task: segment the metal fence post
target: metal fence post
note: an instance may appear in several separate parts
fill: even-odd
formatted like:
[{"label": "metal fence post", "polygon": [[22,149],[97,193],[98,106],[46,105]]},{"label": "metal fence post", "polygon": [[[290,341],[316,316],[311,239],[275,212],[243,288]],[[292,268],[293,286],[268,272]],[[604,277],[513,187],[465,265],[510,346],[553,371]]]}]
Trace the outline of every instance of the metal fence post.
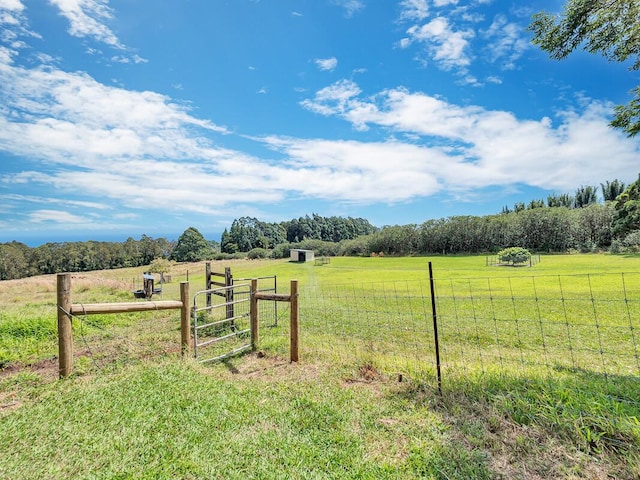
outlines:
[{"label": "metal fence post", "polygon": [[429,262],[429,273],[431,296],[432,311],[433,323],[434,334],[435,350],[436,360],[437,376],[438,390],[439,394],[442,394],[441,365],[440,358],[439,345],[439,341],[437,323],[437,315],[435,299],[435,289],[432,266],[432,262]]}]

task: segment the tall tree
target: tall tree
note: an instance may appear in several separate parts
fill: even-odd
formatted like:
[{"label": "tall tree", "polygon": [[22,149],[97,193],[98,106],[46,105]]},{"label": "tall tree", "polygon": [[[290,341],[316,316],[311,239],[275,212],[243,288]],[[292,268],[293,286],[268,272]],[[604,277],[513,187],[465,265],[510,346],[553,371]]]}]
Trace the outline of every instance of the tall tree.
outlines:
[{"label": "tall tree", "polygon": [[625,189],[625,184],[617,179],[611,181],[606,181],[606,184],[601,183],[601,188],[605,202],[608,201],[614,201]]},{"label": "tall tree", "polygon": [[575,208],[583,208],[590,205],[597,203],[598,199],[597,192],[597,187],[593,186],[580,186],[576,191],[575,195],[574,204]]},{"label": "tall tree", "polygon": [[0,244],[0,280],[18,279],[26,276],[29,274],[28,255],[28,248],[26,245],[14,241],[10,243]]},{"label": "tall tree", "polygon": [[540,199],[537,200],[533,199],[535,200],[531,200],[527,206],[527,209],[543,208],[545,207],[545,203],[544,200]]},{"label": "tall tree", "polygon": [[614,236],[621,237],[635,230],[640,230],[640,173],[638,179],[627,187],[623,193],[618,196],[615,205],[615,212],[613,222],[612,232]]},{"label": "tall tree", "polygon": [[547,196],[547,205],[550,207],[560,207],[573,208],[575,202],[575,198],[569,194],[565,193],[560,195],[554,194]]},{"label": "tall tree", "polygon": [[[558,16],[547,12],[540,12],[534,15],[532,23],[528,27],[534,34],[532,42],[550,54],[551,58],[560,60],[565,58],[576,49],[581,47],[590,53],[600,54],[610,61],[624,62],[631,59],[630,70],[640,70],[640,3],[636,0],[567,0],[562,14]],[[635,136],[640,130],[640,86],[631,90],[635,97],[628,104],[615,106],[615,116],[609,125],[624,131],[630,136]]]},{"label": "tall tree", "polygon": [[188,227],[178,239],[177,243],[171,255],[171,259],[179,262],[198,261],[207,259],[212,253],[211,248],[209,243],[199,231],[193,227]]}]

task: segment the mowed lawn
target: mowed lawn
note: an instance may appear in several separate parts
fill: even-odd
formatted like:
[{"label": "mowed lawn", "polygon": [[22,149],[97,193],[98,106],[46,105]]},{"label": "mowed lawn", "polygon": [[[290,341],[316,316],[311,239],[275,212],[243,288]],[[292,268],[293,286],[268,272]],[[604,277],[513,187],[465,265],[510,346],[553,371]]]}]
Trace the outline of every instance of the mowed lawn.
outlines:
[{"label": "mowed lawn", "polygon": [[[213,262],[214,271],[230,265],[235,279],[277,275],[278,291],[287,292],[290,279],[298,279],[301,291],[301,362],[292,365],[287,359],[287,306],[278,311],[278,326],[263,325],[261,351],[221,363],[204,365],[179,356],[179,314],[174,312],[95,316],[75,322],[76,373],[65,380],[56,380],[56,339],[55,276],[0,283],[0,364],[0,478],[549,478],[640,478],[640,405],[627,399],[640,398],[637,373],[614,378],[600,375],[601,355],[597,344],[595,374],[589,368],[560,370],[552,379],[546,373],[559,365],[551,359],[540,359],[541,369],[524,357],[540,352],[561,357],[564,353],[550,349],[554,334],[573,342],[564,355],[577,357],[567,364],[581,366],[591,347],[579,347],[578,336],[591,336],[595,318],[604,340],[616,327],[631,335],[640,323],[632,308],[619,326],[619,302],[636,305],[640,257],[601,255],[545,255],[533,268],[486,267],[485,257],[333,258],[324,266],[276,261]],[[129,302],[143,269],[73,274],[73,302]],[[433,265],[445,360],[442,393],[435,388],[434,370],[427,262]],[[179,282],[189,279],[192,294],[204,288],[204,263],[173,266],[171,283],[163,285],[162,299],[179,299]],[[527,318],[548,328],[548,338],[527,331]],[[588,327],[566,326],[576,317],[588,310]],[[484,332],[470,319],[492,319]],[[380,321],[383,329],[365,326]],[[396,306],[400,297],[409,307]],[[489,356],[504,362],[492,364]]]}]

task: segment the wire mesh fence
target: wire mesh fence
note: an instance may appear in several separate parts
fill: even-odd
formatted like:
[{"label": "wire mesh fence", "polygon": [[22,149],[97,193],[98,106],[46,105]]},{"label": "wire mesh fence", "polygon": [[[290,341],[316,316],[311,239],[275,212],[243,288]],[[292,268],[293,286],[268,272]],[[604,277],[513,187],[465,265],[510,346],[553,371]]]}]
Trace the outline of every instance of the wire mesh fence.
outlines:
[{"label": "wire mesh fence", "polygon": [[640,274],[545,276],[444,280],[436,282],[437,307],[444,361],[449,368],[468,372],[472,367],[481,371],[493,370],[526,373],[533,369],[551,373],[561,370],[586,371],[608,378],[616,376],[639,376],[640,370],[636,329],[640,324]]},{"label": "wire mesh fence", "polygon": [[144,359],[160,358],[164,356],[175,356],[180,354],[180,313],[150,311],[116,315],[110,314],[88,316],[80,314],[73,315],[74,357],[74,373],[86,373],[90,371],[108,371],[125,365],[137,363]]},{"label": "wire mesh fence", "polygon": [[301,348],[304,355],[337,361],[351,361],[374,365],[379,369],[388,373],[403,372],[421,374],[435,371],[434,342],[433,330],[430,325],[431,313],[429,281],[414,282],[364,283],[355,284],[303,286],[300,305],[301,325]]},{"label": "wire mesh fence", "polygon": [[[476,378],[488,374],[551,376],[561,371],[586,372],[612,381],[640,377],[640,366],[637,331],[640,326],[640,273],[603,275],[535,276],[435,279],[435,305],[443,382],[455,378]],[[370,283],[304,287],[301,304],[302,340],[304,354],[346,362],[370,363],[383,372],[411,374],[425,381],[435,381],[436,366],[434,326],[429,281]]]}]

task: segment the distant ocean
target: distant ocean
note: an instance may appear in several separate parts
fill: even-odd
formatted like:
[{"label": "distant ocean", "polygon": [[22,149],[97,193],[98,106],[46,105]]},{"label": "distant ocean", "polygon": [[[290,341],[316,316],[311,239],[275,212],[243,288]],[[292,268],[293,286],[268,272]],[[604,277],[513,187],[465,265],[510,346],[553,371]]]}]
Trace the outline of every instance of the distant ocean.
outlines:
[{"label": "distant ocean", "polygon": [[[91,241],[123,243],[130,237],[136,240],[140,240],[142,234],[134,234],[130,235],[119,233],[112,234],[96,231],[94,235],[90,232],[59,232],[48,234],[45,232],[34,232],[34,235],[13,236],[10,234],[0,234],[0,243],[8,243],[12,241],[23,243],[30,247],[34,248],[47,243],[82,242]],[[177,240],[182,233],[174,234],[167,235],[156,235],[146,234],[152,238],[165,238],[170,241]],[[219,234],[217,237],[206,239],[220,241]]]}]

